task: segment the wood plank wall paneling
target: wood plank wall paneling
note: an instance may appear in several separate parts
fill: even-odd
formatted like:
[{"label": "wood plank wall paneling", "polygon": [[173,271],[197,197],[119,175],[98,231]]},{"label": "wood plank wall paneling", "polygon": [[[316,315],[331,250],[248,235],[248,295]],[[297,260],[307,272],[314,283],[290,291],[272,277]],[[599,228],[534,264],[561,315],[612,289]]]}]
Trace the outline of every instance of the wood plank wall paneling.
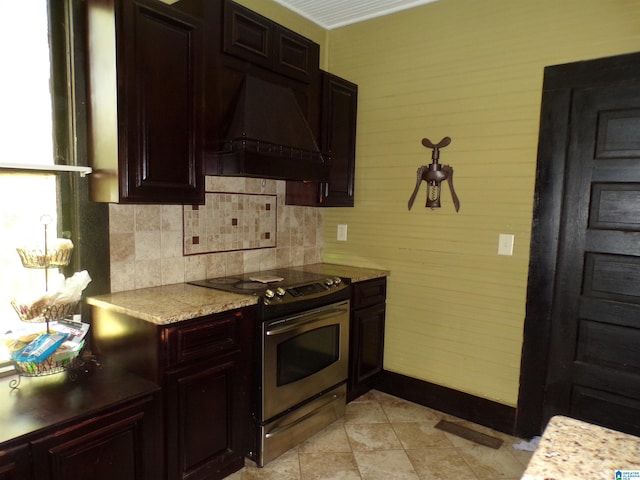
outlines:
[{"label": "wood plank wall paneling", "polygon": [[[543,70],[545,66],[635,51],[640,43],[640,2],[611,0],[538,0],[534,2],[514,2],[510,0],[443,0],[410,10],[329,31],[329,70],[360,85],[355,196],[354,209],[328,209],[325,213],[325,261],[389,269],[385,369],[513,406],[517,401],[536,157]],[[443,186],[441,210],[425,209],[426,192],[423,186],[410,213],[406,204],[415,184],[415,169],[430,162],[430,152],[419,144],[423,136],[437,141],[449,135],[453,143],[441,151],[440,162],[454,166],[454,182],[462,207],[456,215],[447,187]],[[499,233],[515,233],[514,256],[497,256]],[[336,242],[336,224],[348,224],[348,242]]]}]

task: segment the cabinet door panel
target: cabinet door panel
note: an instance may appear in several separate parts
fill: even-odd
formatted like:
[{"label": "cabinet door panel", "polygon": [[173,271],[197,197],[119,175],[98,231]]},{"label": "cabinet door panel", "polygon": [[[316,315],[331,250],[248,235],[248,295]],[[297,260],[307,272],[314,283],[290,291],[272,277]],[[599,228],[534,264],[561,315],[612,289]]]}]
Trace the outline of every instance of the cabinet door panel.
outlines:
[{"label": "cabinet door panel", "polygon": [[329,155],[331,159],[330,181],[325,183],[292,181],[286,181],[286,204],[293,205],[339,207],[354,207],[355,162],[358,85],[326,72],[321,72],[320,148],[324,155]]},{"label": "cabinet door panel", "polygon": [[329,183],[321,186],[322,203],[326,206],[354,206],[354,186],[356,135],[357,107],[357,85],[336,76],[323,72],[322,99],[322,123],[321,144],[322,152],[330,152],[332,164]]},{"label": "cabinet door panel", "polygon": [[319,69],[319,46],[313,42],[292,31],[281,29],[276,30],[275,37],[275,63],[274,67],[276,72],[305,82],[309,84],[318,73]]},{"label": "cabinet door panel", "polygon": [[354,358],[354,367],[352,373],[353,380],[357,383],[365,381],[381,371],[383,367],[384,339],[385,313],[385,305],[381,304],[359,310],[353,312],[354,334],[355,345]]},{"label": "cabinet door panel", "polygon": [[167,436],[168,472],[169,478],[209,479],[222,478],[229,473],[240,468],[246,448],[248,417],[238,413],[248,411],[247,404],[248,400],[240,384],[243,374],[242,364],[236,359],[230,359],[227,362],[213,366],[202,364],[169,374],[167,380],[167,402],[170,408],[167,418]]},{"label": "cabinet door panel", "polygon": [[272,68],[273,64],[273,36],[274,24],[265,18],[240,5],[230,1],[226,1],[224,7],[224,42],[223,46],[224,52],[266,68]]},{"label": "cabinet door panel", "polygon": [[126,175],[120,176],[120,188],[123,196],[129,201],[173,201],[192,200],[194,204],[202,201],[203,183],[201,132],[198,103],[201,92],[201,71],[200,30],[190,17],[179,15],[171,9],[162,8],[156,3],[138,0],[126,3],[121,20],[123,24],[121,48],[118,52],[124,60],[122,70],[124,89],[118,97],[120,109],[126,117],[127,133],[122,132],[121,148],[127,149],[120,155]]},{"label": "cabinet door panel", "polygon": [[148,428],[151,421],[140,408],[131,408],[117,411],[111,414],[95,417],[88,421],[54,433],[32,443],[34,477],[40,480],[151,480],[155,478],[155,459],[148,454],[154,449],[155,433]]}]

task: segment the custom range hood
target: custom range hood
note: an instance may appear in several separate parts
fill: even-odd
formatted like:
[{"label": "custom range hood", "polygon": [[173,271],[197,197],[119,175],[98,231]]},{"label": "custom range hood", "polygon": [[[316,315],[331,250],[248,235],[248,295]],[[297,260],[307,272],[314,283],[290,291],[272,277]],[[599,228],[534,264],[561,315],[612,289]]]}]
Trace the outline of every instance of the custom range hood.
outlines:
[{"label": "custom range hood", "polygon": [[247,75],[232,111],[224,139],[220,144],[219,150],[207,155],[205,173],[212,175],[253,177],[287,180],[327,181],[329,177],[330,160],[321,154],[311,131],[291,89]]}]

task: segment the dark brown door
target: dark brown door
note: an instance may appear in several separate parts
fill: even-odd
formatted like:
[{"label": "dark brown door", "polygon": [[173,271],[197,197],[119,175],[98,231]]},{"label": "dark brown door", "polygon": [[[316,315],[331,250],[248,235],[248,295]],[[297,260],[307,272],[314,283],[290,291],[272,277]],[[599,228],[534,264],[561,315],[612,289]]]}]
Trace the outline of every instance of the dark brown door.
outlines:
[{"label": "dark brown door", "polygon": [[[539,419],[539,431],[552,415],[563,414],[640,436],[640,80],[638,76],[640,57],[634,55],[564,66],[544,79],[559,86],[545,91],[543,102],[527,310],[517,430],[521,433],[535,434],[535,418]],[[538,397],[542,404],[535,406]]]},{"label": "dark brown door", "polygon": [[556,279],[556,300],[551,315],[550,366],[548,372],[544,415],[546,419],[555,414],[564,414],[640,435],[640,86],[576,90],[573,95],[566,180],[563,202],[559,258]]}]

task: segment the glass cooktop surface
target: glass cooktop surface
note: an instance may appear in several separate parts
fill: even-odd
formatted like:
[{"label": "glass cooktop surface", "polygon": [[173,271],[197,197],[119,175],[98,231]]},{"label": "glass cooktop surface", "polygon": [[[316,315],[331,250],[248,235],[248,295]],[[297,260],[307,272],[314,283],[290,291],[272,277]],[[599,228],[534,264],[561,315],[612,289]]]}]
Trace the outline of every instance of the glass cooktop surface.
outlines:
[{"label": "glass cooktop surface", "polygon": [[274,269],[271,270],[247,273],[222,277],[211,278],[207,279],[188,282],[189,284],[222,290],[235,293],[252,293],[257,295],[261,294],[266,290],[280,287],[286,289],[303,285],[320,282],[324,281],[327,277],[321,274],[290,269]]}]

